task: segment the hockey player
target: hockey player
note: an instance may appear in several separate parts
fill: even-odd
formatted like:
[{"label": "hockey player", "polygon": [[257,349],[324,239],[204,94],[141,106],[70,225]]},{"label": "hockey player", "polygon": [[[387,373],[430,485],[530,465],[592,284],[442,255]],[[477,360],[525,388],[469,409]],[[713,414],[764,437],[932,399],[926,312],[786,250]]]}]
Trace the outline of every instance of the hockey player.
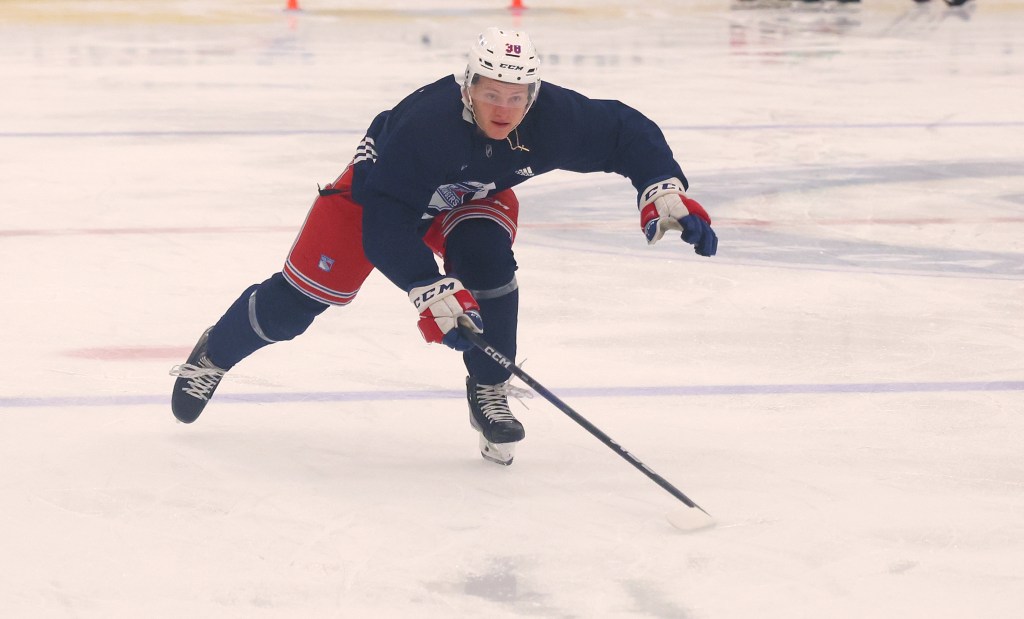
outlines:
[{"label": "hockey player", "polygon": [[[519,203],[511,187],[554,169],[584,172],[615,172],[629,179],[637,191],[642,231],[651,245],[673,229],[702,256],[715,255],[718,241],[703,207],[684,193],[688,184],[660,129],[649,119],[618,101],[596,100],[540,80],[540,60],[526,33],[489,28],[473,43],[462,82],[447,76],[416,91],[372,121],[349,166],[316,198],[281,271],[247,288],[216,323],[204,332],[185,363],[174,367],[173,414],[187,424],[197,419],[228,370],[261,347],[300,336],[326,308],[351,303],[369,273],[375,268],[408,294],[419,315],[418,328],[427,342],[443,344],[464,353],[471,426],[479,431],[483,457],[505,464],[511,463],[515,443],[525,438],[524,428],[507,407],[509,372],[471,345],[458,328],[461,323],[486,334],[493,347],[515,358],[519,296],[512,245],[516,237]],[[443,274],[433,254],[443,259]]]}]

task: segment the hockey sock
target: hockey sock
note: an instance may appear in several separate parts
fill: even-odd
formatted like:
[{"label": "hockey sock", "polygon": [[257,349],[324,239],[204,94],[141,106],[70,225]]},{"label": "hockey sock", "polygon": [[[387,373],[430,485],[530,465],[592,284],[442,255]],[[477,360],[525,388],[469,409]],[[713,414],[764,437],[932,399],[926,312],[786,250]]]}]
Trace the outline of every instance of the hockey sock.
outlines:
[{"label": "hockey sock", "polygon": [[[484,324],[485,336],[490,344],[511,359],[515,359],[516,347],[519,293],[515,273],[517,268],[508,232],[494,221],[483,217],[460,222],[447,236],[445,248],[445,265],[448,272],[462,281],[479,303]],[[468,373],[482,384],[495,384],[507,381],[511,373],[499,365],[481,351],[474,349],[463,354]]]},{"label": "hockey sock", "polygon": [[292,339],[305,331],[317,316],[329,306],[304,295],[288,283],[280,272],[275,274],[260,284],[248,287],[218,321],[209,335],[208,354],[211,361],[219,367],[226,370],[257,350],[269,344]]},{"label": "hockey sock", "polygon": [[[511,359],[515,359],[517,336],[517,324],[519,293],[517,287],[498,297],[487,297],[488,291],[471,290],[479,304],[484,323],[485,336],[489,344]],[[475,348],[464,354],[464,361],[470,376],[475,377],[480,384],[492,385],[507,381],[511,373],[480,350]],[[514,277],[510,285],[516,283]]]}]

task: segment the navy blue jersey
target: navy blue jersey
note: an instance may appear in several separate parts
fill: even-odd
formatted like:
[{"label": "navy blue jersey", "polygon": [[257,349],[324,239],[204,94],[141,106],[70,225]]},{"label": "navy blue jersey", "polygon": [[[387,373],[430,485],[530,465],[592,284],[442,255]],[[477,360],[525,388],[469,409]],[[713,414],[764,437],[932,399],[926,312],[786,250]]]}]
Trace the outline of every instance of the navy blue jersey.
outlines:
[{"label": "navy blue jersey", "polygon": [[545,81],[536,101],[509,140],[490,140],[479,130],[461,100],[461,84],[451,75],[415,91],[391,110],[380,113],[372,122],[353,162],[353,197],[363,208],[363,239],[366,256],[389,279],[407,291],[417,284],[440,276],[434,258],[421,239],[433,218],[465,202],[496,193],[551,170],[617,173],[629,179],[638,193],[657,181],[675,177],[687,182],[657,124],[619,101],[592,99]]}]

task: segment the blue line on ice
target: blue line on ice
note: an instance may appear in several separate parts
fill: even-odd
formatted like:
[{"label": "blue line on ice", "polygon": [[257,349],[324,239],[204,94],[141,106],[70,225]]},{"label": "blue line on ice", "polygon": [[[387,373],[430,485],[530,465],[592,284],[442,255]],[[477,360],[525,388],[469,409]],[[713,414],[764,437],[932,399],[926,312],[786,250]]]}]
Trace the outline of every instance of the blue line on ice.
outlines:
[{"label": "blue line on ice", "polygon": [[[747,395],[806,394],[880,394],[962,392],[1024,391],[1024,381],[977,381],[970,382],[827,383],[811,384],[664,386],[586,387],[553,388],[553,392],[561,398],[588,398]],[[218,403],[238,403],[259,404],[284,403],[454,399],[464,398],[462,390],[387,390],[383,391],[326,391],[217,394]],[[170,393],[160,395],[101,395],[18,397],[0,397],[0,409],[44,407],[50,408],[75,407],[169,405]]]}]

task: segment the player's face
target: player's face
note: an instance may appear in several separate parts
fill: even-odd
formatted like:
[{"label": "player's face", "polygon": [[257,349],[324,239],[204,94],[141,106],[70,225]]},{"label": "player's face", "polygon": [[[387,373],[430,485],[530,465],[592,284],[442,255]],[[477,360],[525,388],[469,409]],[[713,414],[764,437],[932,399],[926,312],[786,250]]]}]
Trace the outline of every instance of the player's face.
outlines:
[{"label": "player's face", "polygon": [[528,86],[524,84],[513,84],[502,82],[486,77],[482,77],[470,87],[469,93],[478,125],[489,139],[504,140],[522,120],[526,113],[529,100]]}]

